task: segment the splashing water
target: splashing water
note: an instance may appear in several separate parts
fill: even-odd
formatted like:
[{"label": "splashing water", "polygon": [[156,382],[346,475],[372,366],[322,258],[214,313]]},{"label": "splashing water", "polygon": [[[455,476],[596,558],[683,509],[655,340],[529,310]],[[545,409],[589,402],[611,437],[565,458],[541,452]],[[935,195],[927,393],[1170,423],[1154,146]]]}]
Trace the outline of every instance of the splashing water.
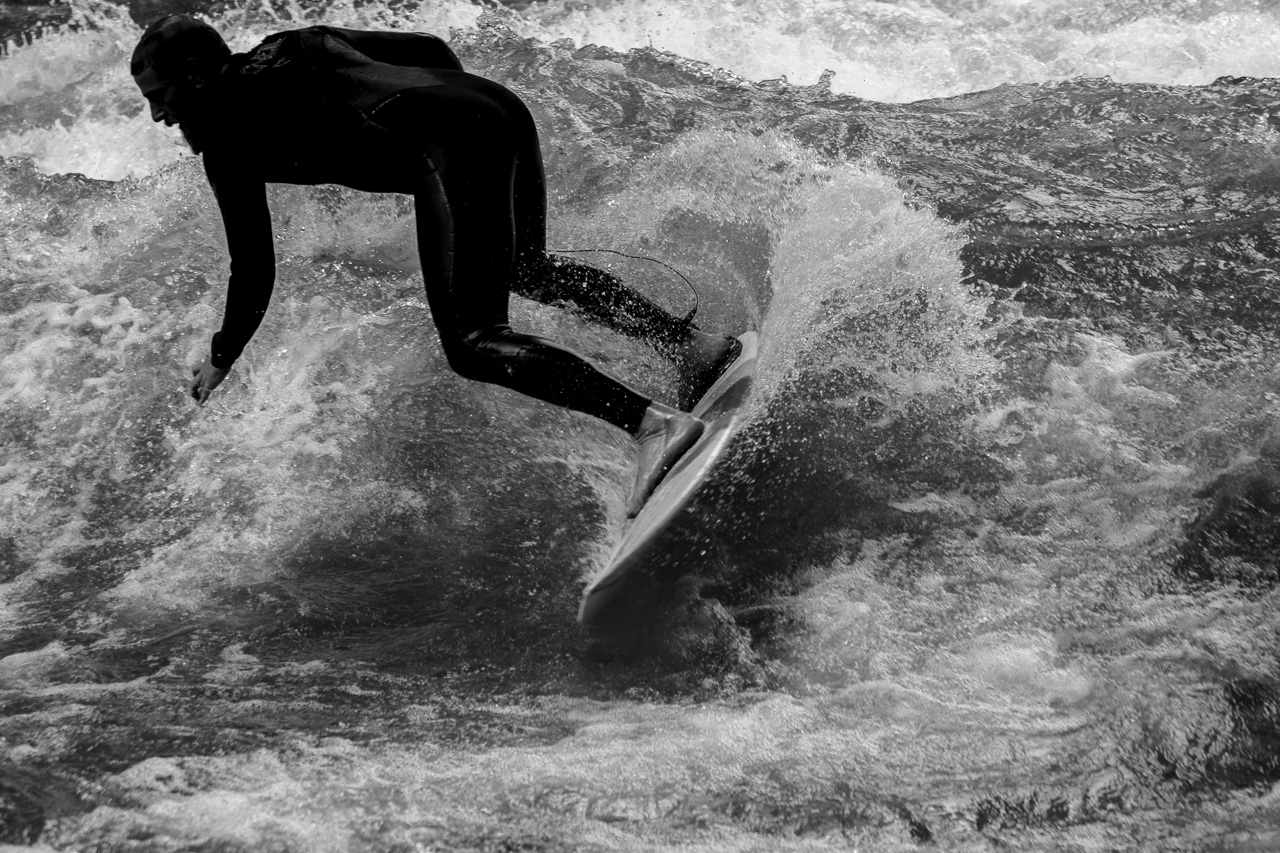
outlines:
[{"label": "splashing water", "polygon": [[833,90],[882,101],[907,101],[952,95],[1003,84],[1087,76],[1110,76],[1122,81],[1197,85],[1223,75],[1276,76],[1277,25],[1275,5],[1248,0],[1211,6],[1173,2],[1102,3],[1067,0],[1046,3],[1008,2],[834,2],[830,0],[737,0],[712,5],[669,2],[581,4],[572,1],[533,4],[526,13],[539,29],[528,30],[546,39],[568,38],[579,44],[598,43],[621,49],[649,46],[720,66],[753,80],[784,77],[797,84],[811,84],[830,69]]},{"label": "splashing water", "polygon": [[[761,330],[760,372],[749,425],[700,509],[701,591],[675,588],[654,647],[633,661],[589,645],[572,623],[575,598],[618,540],[633,451],[616,429],[450,374],[420,296],[411,200],[324,187],[271,187],[281,279],[269,317],[216,399],[200,410],[182,395],[184,377],[219,321],[227,265],[221,225],[198,161],[147,116],[124,66],[140,29],[123,8],[97,2],[0,58],[0,567],[0,842],[96,850],[605,849],[1267,849],[1277,841],[1276,490],[1280,381],[1267,328],[1276,264],[1268,239],[1273,135],[1264,116],[1217,147],[1135,97],[1088,98],[1047,125],[1066,142],[1039,160],[1040,126],[1004,131],[1009,161],[955,152],[916,134],[937,197],[921,196],[891,131],[944,110],[940,102],[899,110],[756,81],[783,76],[876,101],[907,101],[1087,75],[1166,86],[1203,85],[1218,76],[1276,75],[1277,12],[1264,2],[993,3],[537,3],[516,11],[449,1],[430,4],[246,4],[209,13],[237,51],[276,30],[311,22],[451,32],[466,65],[513,86],[538,116],[549,170],[552,245],[606,247],[669,261],[696,283],[703,328]],[[514,323],[565,342],[649,394],[670,395],[675,376],[653,353],[558,310],[513,300]],[[1074,159],[1088,145],[1137,170],[1157,133],[1211,180],[1154,190]],[[1057,89],[1009,87],[968,97],[941,121],[1000,131],[1004,110]],[[656,264],[609,260],[619,274],[680,314],[691,306],[685,285]],[[829,121],[856,143],[850,163],[819,137]],[[1129,111],[1133,135],[1110,137],[1088,122]],[[1267,81],[1243,82],[1240,109],[1275,100]],[[1015,227],[964,219],[964,209],[1005,211]],[[1113,204],[1155,221],[1109,222]],[[712,96],[687,81],[720,80]],[[1227,235],[1202,251],[1199,233]]]}]

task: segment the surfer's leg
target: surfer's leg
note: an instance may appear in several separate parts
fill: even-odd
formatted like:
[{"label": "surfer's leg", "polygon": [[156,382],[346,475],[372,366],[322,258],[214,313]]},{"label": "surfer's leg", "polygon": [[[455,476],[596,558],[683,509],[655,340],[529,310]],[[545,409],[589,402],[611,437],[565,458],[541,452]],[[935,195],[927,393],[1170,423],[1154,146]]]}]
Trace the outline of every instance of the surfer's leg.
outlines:
[{"label": "surfer's leg", "polygon": [[578,261],[550,255],[538,264],[525,263],[519,267],[513,289],[518,294],[545,304],[573,304],[585,316],[623,334],[646,341],[661,355],[674,363],[681,377],[680,407],[689,410],[742,350],[737,339],[704,332],[691,323],[674,316],[608,272]]},{"label": "surfer's leg", "polygon": [[740,350],[737,340],[701,331],[690,321],[677,317],[632,288],[615,275],[576,260],[546,253],[546,198],[545,177],[536,125],[526,106],[515,95],[504,90],[494,96],[500,99],[510,118],[517,148],[513,192],[516,248],[511,290],[523,297],[546,304],[559,305],[572,304],[585,316],[625,335],[646,341],[678,367],[684,384],[681,393],[683,408],[691,408]]},{"label": "surfer's leg", "polygon": [[526,105],[512,93],[503,88],[495,93],[506,109],[512,126],[511,133],[516,149],[516,159],[513,183],[513,215],[515,231],[515,277],[512,284],[520,279],[520,271],[526,267],[535,268],[546,260],[546,227],[547,209],[545,176],[540,143],[535,122]]},{"label": "surfer's leg", "polygon": [[625,335],[645,340],[664,356],[673,360],[689,335],[692,327],[623,283],[616,275],[581,262],[559,256],[545,256],[537,261],[525,260],[518,269],[512,288],[515,293],[529,299],[551,305],[572,304],[586,317]]},{"label": "surfer's leg", "polygon": [[540,145],[535,122],[524,103],[510,93],[504,104],[511,118],[517,158],[513,186],[516,262],[511,289],[520,296],[546,304],[562,305],[571,302],[586,316],[623,334],[647,340],[661,353],[673,359],[690,334],[690,324],[671,314],[622,282],[617,276],[571,259],[548,255],[546,248],[546,188]]},{"label": "surfer's leg", "polygon": [[[513,331],[508,324],[506,280],[512,263],[513,241],[510,213],[503,214],[500,198],[510,192],[501,176],[473,176],[449,194],[438,170],[428,167],[425,189],[416,196],[419,247],[428,299],[447,359],[454,370],[465,378],[502,385],[545,401],[599,417],[636,435],[651,400],[593,367],[586,360],[546,339]],[[445,169],[458,172],[463,164],[450,163]],[[496,171],[491,160],[485,165],[490,175]]]},{"label": "surfer's leg", "polygon": [[[512,241],[502,242],[500,235],[514,232],[493,222],[487,230],[474,229],[478,205],[473,200],[454,206],[438,171],[430,170],[426,188],[416,196],[419,240],[428,299],[450,367],[466,378],[502,385],[548,402],[599,417],[631,433],[638,441],[637,471],[626,513],[633,517],[669,469],[701,436],[704,426],[701,420],[648,398],[594,368],[583,358],[545,339],[513,331],[507,322],[505,274],[509,274]],[[468,236],[479,232],[498,239],[476,241]]]},{"label": "surfer's leg", "polygon": [[502,105],[479,91],[442,86],[418,91],[437,126],[449,128],[448,139],[437,138],[423,161],[423,173],[415,194],[419,246],[428,300],[450,366],[465,377],[501,385],[542,400],[599,417],[628,431],[639,443],[639,466],[629,509],[634,513],[677,458],[696,442],[704,427],[700,419],[654,401],[600,371],[579,356],[543,338],[514,331],[509,327],[507,303],[518,238],[513,196],[517,156],[508,114]]}]

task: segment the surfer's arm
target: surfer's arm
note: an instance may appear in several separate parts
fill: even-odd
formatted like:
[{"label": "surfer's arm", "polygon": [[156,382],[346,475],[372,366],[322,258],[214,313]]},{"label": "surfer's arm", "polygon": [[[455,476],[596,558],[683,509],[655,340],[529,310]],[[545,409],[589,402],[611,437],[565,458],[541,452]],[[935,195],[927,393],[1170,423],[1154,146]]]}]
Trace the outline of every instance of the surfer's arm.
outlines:
[{"label": "surfer's arm", "polygon": [[232,162],[223,162],[206,154],[204,164],[222,215],[230,257],[230,273],[222,328],[213,336],[208,364],[222,372],[230,369],[258,328],[268,308],[275,282],[275,261],[272,227],[264,181],[243,177]]},{"label": "surfer's arm", "polygon": [[375,62],[392,65],[433,69],[462,71],[463,67],[456,55],[444,40],[436,36],[424,33],[393,31],[365,31],[326,26],[324,31]]}]

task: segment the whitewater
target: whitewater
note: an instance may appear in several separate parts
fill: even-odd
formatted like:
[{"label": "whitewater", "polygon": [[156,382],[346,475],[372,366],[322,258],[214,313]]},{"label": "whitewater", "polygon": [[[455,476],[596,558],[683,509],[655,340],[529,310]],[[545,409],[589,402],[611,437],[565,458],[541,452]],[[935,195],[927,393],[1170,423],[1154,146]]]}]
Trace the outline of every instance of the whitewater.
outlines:
[{"label": "whitewater", "polygon": [[[1262,0],[1078,2],[747,0],[700,4],[606,0],[519,3],[157,2],[31,7],[0,24],[0,531],[0,847],[59,851],[796,850],[1270,851],[1280,845],[1280,349],[1280,9]],[[761,332],[760,369],[749,423],[670,556],[680,568],[645,632],[609,637],[576,626],[576,599],[620,539],[634,456],[628,437],[605,424],[451,374],[434,336],[417,271],[411,199],[323,187],[271,187],[279,276],[271,312],[225,385],[199,409],[182,384],[220,322],[228,266],[221,222],[198,159],[147,114],[126,63],[145,22],[173,8],[200,12],[240,51],[273,32],[316,23],[447,35],[468,69],[500,81],[527,101],[539,124],[548,172],[551,246],[604,248],[662,260],[693,282],[701,328]],[[675,375],[654,353],[564,310],[512,299],[513,324],[563,342],[660,399],[675,394]],[[587,255],[683,316],[695,295],[666,265]]]}]

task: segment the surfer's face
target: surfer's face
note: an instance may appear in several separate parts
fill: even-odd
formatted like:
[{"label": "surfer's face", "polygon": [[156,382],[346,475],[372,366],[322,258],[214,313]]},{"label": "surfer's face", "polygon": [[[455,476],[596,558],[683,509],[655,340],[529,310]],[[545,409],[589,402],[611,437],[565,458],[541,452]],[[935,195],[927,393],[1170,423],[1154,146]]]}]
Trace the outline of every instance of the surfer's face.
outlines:
[{"label": "surfer's face", "polygon": [[187,87],[177,81],[161,78],[152,67],[146,66],[134,79],[143,95],[150,103],[152,121],[163,122],[168,127],[182,120],[183,108],[190,99],[183,90]]},{"label": "surfer's face", "polygon": [[195,127],[195,120],[199,111],[201,81],[190,78],[183,80],[168,79],[158,74],[149,64],[133,78],[151,107],[151,116],[154,122],[162,122],[167,126],[178,124],[187,143],[195,153],[200,153],[201,147]]}]

